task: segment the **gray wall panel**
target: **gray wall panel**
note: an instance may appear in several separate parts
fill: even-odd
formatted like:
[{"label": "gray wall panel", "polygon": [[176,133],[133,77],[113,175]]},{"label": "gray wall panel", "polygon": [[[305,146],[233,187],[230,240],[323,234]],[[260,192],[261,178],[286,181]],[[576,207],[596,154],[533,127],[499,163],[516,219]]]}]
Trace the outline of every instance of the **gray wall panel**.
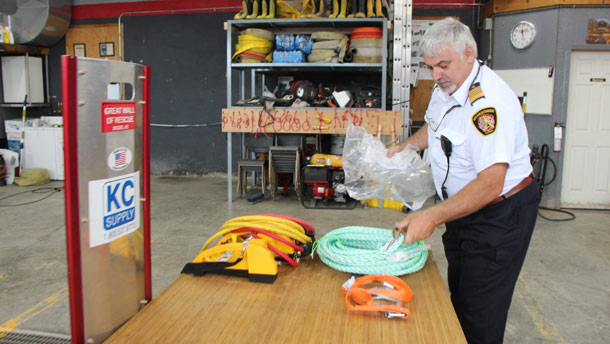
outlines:
[{"label": "gray wall panel", "polygon": [[[151,107],[151,123],[168,124],[212,124],[204,127],[172,128],[153,127],[151,131],[151,167],[153,172],[164,174],[202,174],[210,172],[226,171],[226,135],[220,131],[221,109],[226,106],[226,84],[225,69],[226,34],[223,28],[223,23],[232,17],[234,13],[195,13],[170,15],[127,17],[123,18],[124,28],[125,60],[152,66]],[[239,153],[238,140],[233,143],[235,158]],[[237,135],[232,136],[237,140]]]},{"label": "gray wall panel", "polygon": [[[528,128],[530,148],[535,144],[539,146],[545,144],[549,145],[551,151],[549,156],[555,163],[557,167],[555,180],[549,185],[545,187],[543,195],[543,205],[559,208],[563,162],[563,152],[556,153],[552,151],[553,143],[553,127],[556,122],[561,123],[566,123],[568,99],[570,54],[572,50],[610,50],[609,46],[590,44],[586,44],[586,35],[588,20],[594,18],[610,18],[610,7],[580,7],[576,8],[558,7],[547,9],[499,15],[494,18],[493,69],[509,69],[547,67],[554,65],[555,75],[552,116],[543,116],[526,114],[526,123]],[[513,26],[521,20],[531,21],[536,27],[538,35],[535,43],[530,47],[521,51],[515,49],[510,45],[509,34]],[[547,169],[547,182],[555,172],[550,162]]]},{"label": "gray wall panel", "polygon": [[[494,21],[493,69],[509,69],[528,68],[547,67],[555,62],[555,53],[557,45],[557,10],[545,10],[536,12],[529,12],[518,14],[497,16]],[[510,31],[516,24],[523,20],[530,21],[535,25],[537,33],[537,37],[533,45],[528,48],[521,50],[516,49],[510,43]]]}]

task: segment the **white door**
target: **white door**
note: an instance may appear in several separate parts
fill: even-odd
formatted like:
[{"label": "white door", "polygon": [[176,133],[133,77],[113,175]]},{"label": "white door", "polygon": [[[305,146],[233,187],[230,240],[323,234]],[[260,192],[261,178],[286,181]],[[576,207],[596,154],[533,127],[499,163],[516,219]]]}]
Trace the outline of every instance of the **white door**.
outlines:
[{"label": "white door", "polygon": [[563,177],[560,203],[562,207],[583,208],[595,208],[610,209],[610,52],[574,51],[571,55],[568,107],[565,137],[565,159],[563,167]]}]

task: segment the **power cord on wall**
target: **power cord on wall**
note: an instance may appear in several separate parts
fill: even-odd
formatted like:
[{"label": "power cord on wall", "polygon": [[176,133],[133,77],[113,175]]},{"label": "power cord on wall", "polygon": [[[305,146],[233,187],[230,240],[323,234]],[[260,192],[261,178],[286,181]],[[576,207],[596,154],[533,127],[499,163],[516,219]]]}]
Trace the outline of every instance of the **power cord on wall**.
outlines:
[{"label": "power cord on wall", "polygon": [[48,198],[54,194],[63,190],[63,187],[43,187],[37,189],[25,191],[14,194],[0,198],[0,201],[19,195],[32,192],[36,194],[40,193],[44,194],[45,193],[49,193],[45,196],[37,200],[23,203],[15,204],[7,204],[9,205],[0,204],[0,207],[13,207],[27,205],[42,201]]},{"label": "power cord on wall", "polygon": [[[540,187],[540,194],[542,194],[544,187],[550,185],[555,180],[557,173],[557,167],[554,161],[549,156],[549,147],[547,144],[543,144],[539,152],[537,144],[533,146],[531,158],[531,163],[534,169],[534,175],[538,176],[537,181]],[[568,218],[555,219],[544,216],[540,211],[537,214],[544,219],[550,221],[570,221],[575,219],[575,215],[568,211],[560,209],[556,209],[539,206],[539,210],[543,210],[561,213],[568,215]],[[546,174],[548,161],[553,165],[553,175],[550,181],[546,182]]]}]

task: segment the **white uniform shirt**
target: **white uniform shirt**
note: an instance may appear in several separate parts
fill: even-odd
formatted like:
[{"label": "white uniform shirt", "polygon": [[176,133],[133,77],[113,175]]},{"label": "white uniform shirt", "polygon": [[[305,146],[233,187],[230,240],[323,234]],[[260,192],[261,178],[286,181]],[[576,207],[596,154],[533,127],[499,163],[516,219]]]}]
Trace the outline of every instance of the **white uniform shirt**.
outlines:
[{"label": "white uniform shirt", "polygon": [[449,173],[445,185],[449,198],[476,178],[478,173],[497,163],[507,163],[508,167],[502,192],[497,197],[508,192],[532,172],[529,155],[528,136],[523,113],[517,97],[507,84],[491,69],[475,61],[472,71],[462,85],[451,96],[438,88],[434,89],[424,118],[428,124],[428,146],[432,172],[438,195],[442,195],[441,189],[447,170],[447,159],[441,147],[441,134],[452,142],[452,153],[450,157]]}]

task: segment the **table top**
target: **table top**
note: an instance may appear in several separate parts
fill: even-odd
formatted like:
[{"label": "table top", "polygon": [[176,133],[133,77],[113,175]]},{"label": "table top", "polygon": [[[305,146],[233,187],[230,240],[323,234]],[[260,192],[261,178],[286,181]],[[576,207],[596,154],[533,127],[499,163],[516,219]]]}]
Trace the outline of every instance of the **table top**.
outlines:
[{"label": "table top", "polygon": [[406,306],[412,312],[408,319],[394,318],[389,320],[382,313],[348,311],[340,287],[351,275],[326,267],[318,258],[302,260],[296,269],[286,264],[280,267],[277,280],[272,284],[255,283],[240,277],[210,274],[200,277],[182,274],[145,307],[114,333],[105,343],[377,343],[467,343],[436,265],[431,254],[423,269],[415,274],[401,276],[414,292],[414,297]]}]

